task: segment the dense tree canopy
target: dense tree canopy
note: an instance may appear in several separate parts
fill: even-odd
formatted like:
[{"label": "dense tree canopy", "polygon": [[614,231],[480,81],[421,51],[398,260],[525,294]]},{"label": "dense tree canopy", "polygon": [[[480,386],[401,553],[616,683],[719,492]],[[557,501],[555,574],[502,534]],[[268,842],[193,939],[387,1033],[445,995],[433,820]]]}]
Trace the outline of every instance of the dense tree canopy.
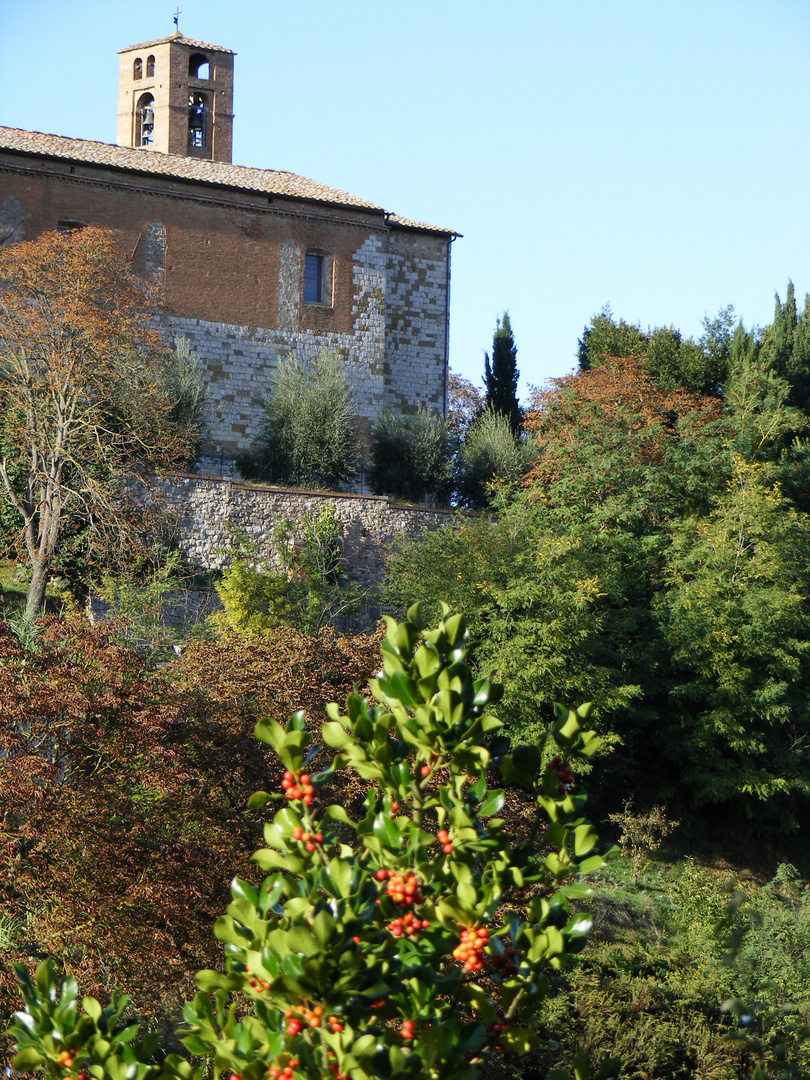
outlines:
[{"label": "dense tree canopy", "polygon": [[[306,708],[320,718],[326,702],[364,684],[379,659],[377,641],[315,638],[284,627],[264,639],[228,635],[217,641],[197,640],[169,666],[151,673],[143,653],[120,642],[115,622],[93,628],[50,619],[45,623],[37,654],[26,653],[0,619],[0,791],[3,807],[0,829],[5,960],[45,952],[80,976],[87,991],[105,997],[111,985],[133,994],[141,1015],[172,1016],[179,996],[192,994],[191,972],[216,960],[211,928],[227,897],[228,881],[236,874],[251,876],[249,856],[260,835],[260,819],[246,808],[247,798],[259,787],[277,786],[283,769],[259,750],[251,734],[258,718]],[[5,963],[0,972],[0,998],[7,1016],[12,1008],[10,969]]]},{"label": "dense tree canopy", "polygon": [[[786,492],[801,485],[805,471],[803,446],[794,436],[804,423],[803,415],[788,403],[789,385],[756,361],[740,362],[721,397],[662,387],[641,356],[609,358],[536,394],[527,422],[536,455],[522,492],[502,495],[496,520],[465,521],[414,543],[392,561],[387,596],[399,604],[415,592],[469,610],[483,661],[509,686],[499,709],[510,730],[528,734],[546,724],[553,700],[593,699],[605,731],[619,744],[628,787],[641,801],[668,798],[688,814],[710,802],[756,810],[806,806],[810,787],[807,700],[810,695],[810,610],[801,570],[807,549],[807,518]],[[738,355],[751,355],[745,341],[730,333],[739,342]]]}]

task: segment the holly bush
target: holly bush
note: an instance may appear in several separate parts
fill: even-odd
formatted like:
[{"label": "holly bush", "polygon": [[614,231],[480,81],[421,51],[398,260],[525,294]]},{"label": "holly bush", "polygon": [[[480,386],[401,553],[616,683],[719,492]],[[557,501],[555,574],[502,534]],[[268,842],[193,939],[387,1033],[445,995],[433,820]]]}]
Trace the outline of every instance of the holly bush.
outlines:
[{"label": "holly bush", "polygon": [[[325,770],[309,772],[316,753],[300,711],[283,726],[271,718],[257,723],[256,736],[273,748],[286,769],[280,791],[253,795],[252,807],[277,806],[254,859],[267,875],[259,887],[234,878],[231,903],[214,927],[225,953],[225,971],[201,970],[179,1036],[198,1066],[175,1054],[150,1064],[154,1046],[137,1041],[131,1027],[116,1035],[111,1019],[121,1002],[105,1011],[90,997],[78,1012],[76,983],[56,984],[52,966],[42,964],[35,980],[21,970],[27,1010],[17,1014],[11,1031],[18,1045],[15,1069],[36,1068],[60,1080],[144,1080],[201,1075],[207,1067],[231,1080],[390,1080],[395,1077],[464,1080],[488,1057],[504,1050],[525,1054],[538,1039],[528,1024],[551,991],[549,974],[586,945],[592,922],[574,906],[591,894],[584,877],[602,865],[596,832],[584,815],[585,799],[572,770],[595,753],[601,740],[585,726],[589,705],[573,711],[557,706],[554,724],[536,743],[510,748],[499,732],[502,723],[485,710],[501,696],[501,686],[473,676],[468,660],[468,634],[463,616],[445,613],[437,628],[426,628],[418,604],[400,624],[389,618],[381,673],[370,683],[372,702],[352,692],[344,711],[331,704],[320,738],[337,753]],[[528,835],[515,841],[503,817],[504,793],[488,786],[498,767],[505,783],[526,789],[537,812]],[[325,797],[331,777],[344,769],[367,783],[364,813],[356,820]],[[609,1058],[595,1075],[614,1076],[619,1063]],[[573,1065],[577,1080],[591,1075],[583,1057]]]}]

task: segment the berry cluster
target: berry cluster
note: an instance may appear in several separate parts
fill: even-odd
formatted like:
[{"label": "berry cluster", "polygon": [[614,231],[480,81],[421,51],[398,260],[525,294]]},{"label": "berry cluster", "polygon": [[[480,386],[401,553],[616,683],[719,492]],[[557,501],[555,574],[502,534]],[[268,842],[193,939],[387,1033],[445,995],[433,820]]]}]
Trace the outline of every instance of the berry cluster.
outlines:
[{"label": "berry cluster", "polygon": [[416,937],[421,929],[428,929],[430,925],[429,920],[420,920],[415,916],[413,912],[409,911],[400,917],[396,918],[387,924],[387,928],[396,938],[404,935],[412,937]]},{"label": "berry cluster", "polygon": [[316,1029],[322,1027],[324,1023],[328,1024],[332,1032],[337,1034],[344,1030],[344,1026],[339,1017],[335,1015],[325,1016],[325,1010],[323,1006],[317,1005],[310,1009],[306,1006],[302,1006],[299,1010],[289,1009],[283,1014],[286,1022],[286,1034],[290,1036],[297,1036],[305,1026],[312,1029]]},{"label": "berry cluster", "polygon": [[309,774],[303,772],[297,780],[294,774],[289,770],[284,773],[281,784],[288,800],[300,800],[306,805],[311,805],[314,800],[316,792],[311,783],[311,778]]},{"label": "berry cluster", "polygon": [[[295,1068],[301,1064],[298,1058],[291,1058],[283,1068],[274,1066],[269,1069],[268,1074],[270,1080],[291,1080]],[[233,1074],[229,1080],[234,1080]]]},{"label": "berry cluster", "polygon": [[58,1058],[58,1062],[60,1066],[68,1070],[73,1067],[74,1061],[75,1049],[65,1050],[61,1052]]},{"label": "berry cluster", "polygon": [[555,771],[558,779],[558,792],[563,795],[573,782],[574,777],[570,764],[564,761],[558,754],[551,759],[546,767],[548,772]]},{"label": "berry cluster", "polygon": [[323,843],[324,838],[322,833],[313,833],[307,832],[300,826],[296,826],[292,832],[292,839],[303,842],[307,851],[311,852],[315,851],[317,845]]},{"label": "berry cluster", "polygon": [[498,1010],[498,1014],[499,1020],[490,1025],[487,1029],[488,1034],[490,1034],[496,1043],[496,1049],[503,1051],[504,1047],[497,1041],[503,1033],[509,1028],[510,1024],[508,1020],[504,1019],[504,1015],[503,1010]]},{"label": "berry cluster", "polygon": [[249,985],[260,994],[266,990],[270,990],[271,984],[261,977],[256,977],[248,965],[246,968],[246,973],[250,976],[248,980]]},{"label": "berry cluster", "polygon": [[491,961],[492,967],[499,973],[506,976],[514,975],[518,972],[518,967],[515,961],[520,955],[519,949],[508,948],[505,954],[496,954],[492,956]]},{"label": "berry cluster", "polygon": [[453,845],[450,840],[450,836],[446,830],[442,829],[437,832],[436,837],[438,841],[442,846],[442,849],[445,854],[450,854],[453,850]]},{"label": "berry cluster", "polygon": [[[348,1076],[341,1074],[336,1063],[329,1063],[328,1069],[334,1074],[336,1080],[349,1080]],[[329,1059],[334,1059],[335,1055],[331,1050],[329,1054]]]},{"label": "berry cluster", "polygon": [[407,1019],[403,1021],[402,1028],[402,1035],[403,1039],[408,1040],[414,1039],[415,1035],[415,1021]]},{"label": "berry cluster", "polygon": [[453,950],[453,957],[463,964],[463,971],[468,972],[480,970],[483,966],[483,955],[488,943],[488,932],[486,928],[471,927],[461,931],[461,943]]},{"label": "berry cluster", "polygon": [[401,906],[410,906],[421,902],[423,898],[419,890],[419,883],[415,874],[409,871],[404,878],[394,870],[381,868],[375,872],[375,879],[380,882],[387,881],[386,893],[392,898],[394,902]]}]

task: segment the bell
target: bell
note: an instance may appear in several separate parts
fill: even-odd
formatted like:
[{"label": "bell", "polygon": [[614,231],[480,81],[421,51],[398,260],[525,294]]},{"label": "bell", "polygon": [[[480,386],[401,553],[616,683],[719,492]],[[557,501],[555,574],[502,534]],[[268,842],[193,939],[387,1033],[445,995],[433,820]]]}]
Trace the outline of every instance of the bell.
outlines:
[{"label": "bell", "polygon": [[148,107],[143,109],[143,115],[142,122],[144,127],[152,127],[154,124],[154,110]]}]

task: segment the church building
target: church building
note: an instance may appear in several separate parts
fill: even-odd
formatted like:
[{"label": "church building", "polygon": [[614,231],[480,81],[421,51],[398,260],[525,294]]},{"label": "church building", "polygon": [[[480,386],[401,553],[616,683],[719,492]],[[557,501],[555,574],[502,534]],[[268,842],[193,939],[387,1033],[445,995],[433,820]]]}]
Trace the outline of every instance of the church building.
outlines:
[{"label": "church building", "polygon": [[136,273],[162,281],[169,334],[185,335],[204,366],[208,382],[210,411],[206,458],[229,461],[255,444],[264,400],[274,368],[283,356],[312,357],[326,347],[344,358],[357,412],[366,431],[384,409],[411,414],[421,405],[446,412],[450,255],[455,232],[402,217],[363,199],[288,172],[232,165],[234,52],[175,34],[120,51],[117,145],[0,127],[0,245],[34,238],[45,231],[95,225],[115,229]]}]

